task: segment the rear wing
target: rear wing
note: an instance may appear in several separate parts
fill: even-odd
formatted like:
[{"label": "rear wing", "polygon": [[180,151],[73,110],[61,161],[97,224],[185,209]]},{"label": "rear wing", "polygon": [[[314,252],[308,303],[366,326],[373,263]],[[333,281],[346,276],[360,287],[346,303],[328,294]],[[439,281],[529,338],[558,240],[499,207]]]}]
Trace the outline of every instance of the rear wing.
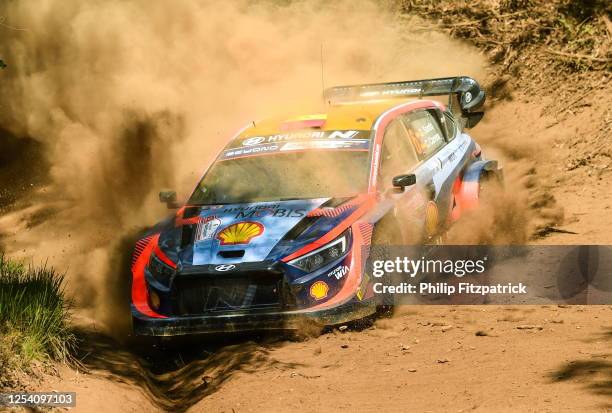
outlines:
[{"label": "rear wing", "polygon": [[449,96],[449,110],[453,110],[453,96],[457,100],[462,116],[465,120],[465,126],[469,128],[474,126],[482,119],[484,112],[479,110],[485,102],[485,92],[480,87],[477,81],[467,76],[453,77],[372,84],[341,86],[326,89],[324,93],[325,101],[332,103],[354,102],[381,99],[414,97],[421,98],[425,96]]}]

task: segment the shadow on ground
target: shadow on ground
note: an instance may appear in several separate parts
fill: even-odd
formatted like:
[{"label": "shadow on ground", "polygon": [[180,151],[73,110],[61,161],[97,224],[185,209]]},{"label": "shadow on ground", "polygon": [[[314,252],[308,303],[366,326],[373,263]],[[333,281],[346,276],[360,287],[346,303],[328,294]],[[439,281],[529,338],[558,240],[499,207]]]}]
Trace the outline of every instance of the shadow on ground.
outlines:
[{"label": "shadow on ground", "polygon": [[184,411],[215,391],[233,375],[240,372],[249,373],[260,369],[275,368],[283,370],[291,370],[301,365],[293,363],[281,363],[270,356],[270,350],[286,343],[285,338],[281,336],[271,337],[248,335],[225,336],[174,342],[168,347],[141,340],[131,342],[124,346],[106,335],[89,331],[79,331],[78,335],[81,341],[77,356],[83,367],[93,374],[98,375],[110,380],[140,387],[148,398],[160,409],[176,411]]},{"label": "shadow on ground", "polygon": [[[551,373],[550,378],[553,383],[573,381],[580,383],[586,390],[591,392],[596,395],[603,396],[608,400],[604,406],[607,409],[612,408],[612,374],[612,362],[608,361],[610,354],[595,354],[591,355],[591,359],[579,359],[570,361]],[[602,341],[608,344],[612,341],[612,328],[606,328],[604,331],[587,340],[587,342]]]}]

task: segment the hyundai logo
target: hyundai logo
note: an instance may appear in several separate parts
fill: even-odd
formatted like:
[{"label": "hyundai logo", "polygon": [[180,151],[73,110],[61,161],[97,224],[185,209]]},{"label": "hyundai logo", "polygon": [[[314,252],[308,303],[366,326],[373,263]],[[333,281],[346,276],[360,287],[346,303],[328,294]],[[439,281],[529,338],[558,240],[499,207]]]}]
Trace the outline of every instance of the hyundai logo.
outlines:
[{"label": "hyundai logo", "polygon": [[236,266],[232,264],[223,264],[215,267],[215,270],[223,272],[232,270],[236,268]]},{"label": "hyundai logo", "polygon": [[264,142],[265,141],[265,137],[252,137],[243,141],[242,144],[244,146],[252,146],[260,144]]}]

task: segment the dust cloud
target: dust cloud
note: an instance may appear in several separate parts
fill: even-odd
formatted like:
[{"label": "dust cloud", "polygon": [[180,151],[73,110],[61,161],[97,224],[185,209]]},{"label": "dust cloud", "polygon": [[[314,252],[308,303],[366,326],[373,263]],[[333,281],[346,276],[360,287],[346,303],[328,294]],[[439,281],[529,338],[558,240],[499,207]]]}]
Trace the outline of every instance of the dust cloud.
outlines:
[{"label": "dust cloud", "polygon": [[74,296],[80,315],[93,319],[103,328],[115,325],[119,313],[125,314],[127,298],[118,294],[117,287],[129,283],[126,260],[135,231],[160,219],[166,213],[155,197],[161,187],[174,187],[185,197],[193,187],[202,171],[236,130],[246,123],[265,117],[283,115],[290,107],[292,113],[317,112],[323,109],[321,71],[326,86],[456,75],[484,76],[484,58],[477,52],[438,33],[422,30],[423,22],[398,18],[392,9],[366,1],[306,2],[97,0],[13,0],[0,3],[5,25],[0,27],[0,54],[9,67],[0,74],[0,126],[17,136],[33,137],[45,146],[51,182],[14,211],[0,217],[3,250],[14,257],[44,261],[67,273],[68,289]]},{"label": "dust cloud", "polygon": [[564,215],[563,209],[543,183],[542,177],[538,172],[538,163],[543,161],[546,148],[542,143],[535,141],[531,135],[523,135],[517,132],[513,119],[500,119],[500,114],[495,112],[495,116],[485,116],[484,120],[470,133],[482,147],[485,158],[498,160],[503,170],[503,186],[495,185],[487,185],[483,198],[478,209],[470,212],[454,225],[448,235],[448,243],[457,244],[515,245],[528,243],[537,235],[562,222]]}]

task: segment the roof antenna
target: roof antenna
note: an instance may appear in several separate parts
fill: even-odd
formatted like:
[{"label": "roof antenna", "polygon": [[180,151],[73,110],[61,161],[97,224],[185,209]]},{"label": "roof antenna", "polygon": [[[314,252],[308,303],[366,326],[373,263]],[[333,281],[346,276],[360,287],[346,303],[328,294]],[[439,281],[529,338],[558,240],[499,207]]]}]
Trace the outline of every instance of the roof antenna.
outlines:
[{"label": "roof antenna", "polygon": [[321,74],[321,78],[322,96],[324,106],[324,108],[326,104],[325,99],[325,89],[324,74],[324,70],[323,49],[323,42],[321,42],[320,51]]}]

